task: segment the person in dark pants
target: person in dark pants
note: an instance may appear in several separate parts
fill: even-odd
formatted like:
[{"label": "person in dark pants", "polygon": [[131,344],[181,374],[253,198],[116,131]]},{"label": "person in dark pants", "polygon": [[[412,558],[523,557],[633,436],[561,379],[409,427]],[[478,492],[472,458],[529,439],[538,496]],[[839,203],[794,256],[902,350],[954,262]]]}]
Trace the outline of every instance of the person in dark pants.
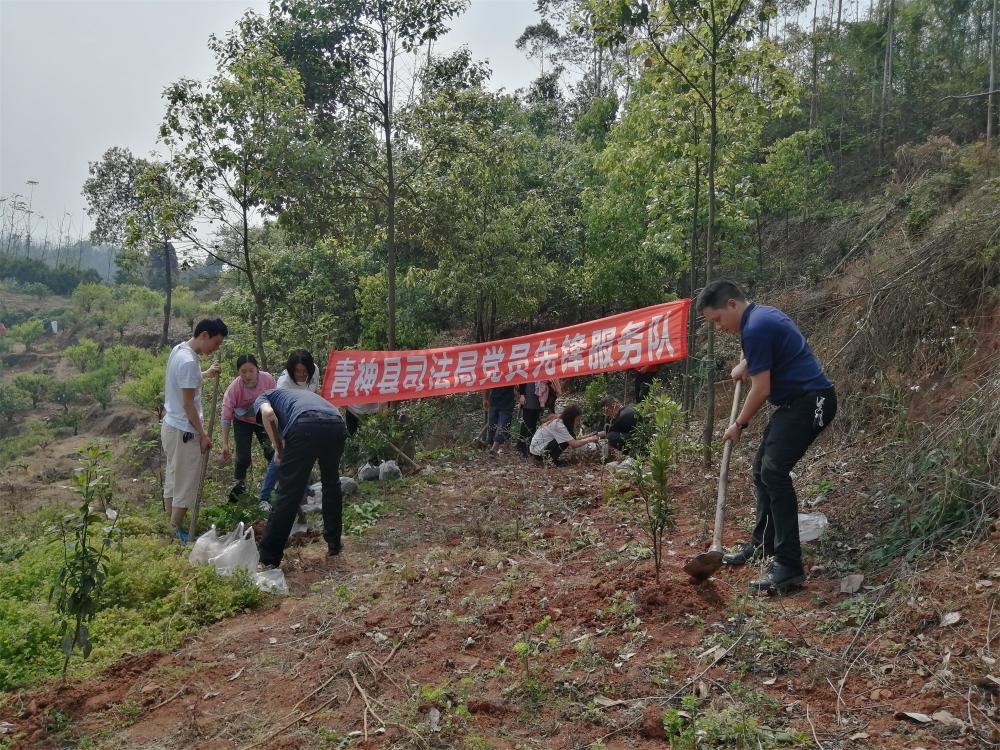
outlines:
[{"label": "person in dark pants", "polygon": [[716,280],[707,285],[698,297],[696,309],[719,330],[739,335],[744,357],[732,370],[733,379],[751,379],[751,389],[735,422],[726,429],[723,439],[737,442],[755,414],[769,401],[774,407],[753,464],[754,489],[756,497],[756,523],[750,539],[737,552],[723,556],[723,563],[734,566],[743,565],[760,552],[775,557],[764,577],[751,582],[751,589],[757,592],[782,592],[805,581],[799,536],[797,499],[790,472],[816,438],[833,420],[838,407],[834,388],[802,334],[792,320],[778,309],[748,301],[742,290],[730,280]]},{"label": "person in dark pants", "polygon": [[521,406],[521,423],[516,447],[523,457],[529,457],[529,447],[538,425],[539,420],[545,408],[539,398],[535,383],[527,383],[518,387],[519,395],[518,399]]},{"label": "person in dark pants", "polygon": [[636,403],[640,403],[645,399],[649,392],[652,382],[656,379],[659,369],[659,365],[649,365],[637,368],[632,371],[635,377],[634,384],[634,399]]},{"label": "person in dark pants", "polygon": [[635,405],[623,406],[620,401],[613,396],[606,396],[599,402],[602,411],[608,421],[606,431],[609,446],[614,449],[626,454],[630,453],[629,446],[629,438],[640,420]]},{"label": "person in dark pants", "polygon": [[261,563],[266,566],[279,565],[313,466],[318,460],[321,476],[324,535],[329,555],[338,555],[341,550],[342,516],[343,511],[339,467],[347,436],[344,420],[339,411],[322,397],[305,389],[276,389],[263,392],[254,403],[254,410],[269,436],[274,448],[274,461],[278,466],[277,493],[260,546]]},{"label": "person in dark pants", "polygon": [[491,451],[498,452],[502,444],[508,439],[512,420],[518,395],[516,386],[505,386],[490,389],[484,396],[484,407],[488,413],[486,437],[486,443]]},{"label": "person in dark pants", "polygon": [[276,381],[270,373],[259,370],[256,358],[251,354],[240,354],[236,359],[237,376],[226,389],[223,399],[222,412],[222,460],[227,463],[234,457],[230,449],[230,432],[234,434],[235,450],[234,477],[236,483],[229,492],[229,502],[237,502],[245,490],[245,479],[252,462],[252,443],[255,436],[259,443],[267,464],[271,461],[273,450],[263,427],[259,425],[252,410],[256,398],[263,392],[276,386]]}]

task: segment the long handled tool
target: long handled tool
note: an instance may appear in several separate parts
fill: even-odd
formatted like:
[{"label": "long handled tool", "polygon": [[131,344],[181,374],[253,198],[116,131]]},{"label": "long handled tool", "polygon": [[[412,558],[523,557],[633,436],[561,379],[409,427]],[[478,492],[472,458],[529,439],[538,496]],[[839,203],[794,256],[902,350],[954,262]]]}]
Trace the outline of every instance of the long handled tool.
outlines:
[{"label": "long handled tool", "polygon": [[[193,543],[195,539],[199,510],[202,499],[211,450],[202,455],[201,473],[199,487],[191,517],[189,526],[188,539]],[[213,434],[216,416],[221,377],[221,370],[215,381],[207,433],[210,439]],[[220,359],[217,354],[214,364],[220,364]]]},{"label": "long handled tool", "polygon": [[[722,566],[722,542],[725,519],[725,508],[728,485],[730,460],[733,443],[727,440],[724,445],[721,463],[713,540],[709,550],[688,559],[682,568],[697,582],[705,581]],[[736,381],[729,426],[735,422],[738,412],[741,393],[742,380]]]}]

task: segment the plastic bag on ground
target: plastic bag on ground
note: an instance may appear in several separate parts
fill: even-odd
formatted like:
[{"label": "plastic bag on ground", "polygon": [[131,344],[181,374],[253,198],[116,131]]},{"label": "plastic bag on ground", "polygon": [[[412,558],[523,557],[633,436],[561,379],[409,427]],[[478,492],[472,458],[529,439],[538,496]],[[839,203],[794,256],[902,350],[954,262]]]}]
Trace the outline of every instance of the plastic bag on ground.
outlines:
[{"label": "plastic bag on ground", "polygon": [[259,552],[256,545],[253,526],[246,528],[244,534],[228,544],[219,555],[210,558],[208,562],[222,575],[231,575],[238,569],[246,570],[248,574],[253,575],[259,563]]},{"label": "plastic bag on ground", "polygon": [[358,489],[358,485],[356,481],[350,477],[346,476],[340,477],[341,491],[343,496],[350,496],[357,492]]},{"label": "plastic bag on ground", "polygon": [[378,466],[375,466],[370,463],[367,463],[359,468],[357,474],[358,481],[375,481],[379,479],[380,471]]},{"label": "plastic bag on ground", "polygon": [[828,525],[828,520],[825,514],[821,512],[816,512],[812,513],[798,513],[798,521],[800,542],[809,542],[820,538],[825,532]]},{"label": "plastic bag on ground", "polygon": [[378,479],[381,481],[385,481],[401,479],[404,478],[397,462],[389,460],[382,463],[379,468],[379,474]]},{"label": "plastic bag on ground", "polygon": [[308,524],[306,523],[295,522],[292,527],[290,532],[290,536],[307,533],[309,529]]},{"label": "plastic bag on ground", "polygon": [[284,595],[288,595],[289,589],[283,571],[279,568],[275,568],[254,573],[253,576],[255,585],[261,590],[266,592]]},{"label": "plastic bag on ground", "polygon": [[207,565],[210,558],[216,556],[221,552],[220,541],[215,525],[212,525],[210,529],[198,537],[189,555],[189,562],[193,565]]},{"label": "plastic bag on ground", "polygon": [[634,470],[634,460],[630,456],[625,458],[614,467],[614,471],[616,474],[621,473],[630,472]]}]

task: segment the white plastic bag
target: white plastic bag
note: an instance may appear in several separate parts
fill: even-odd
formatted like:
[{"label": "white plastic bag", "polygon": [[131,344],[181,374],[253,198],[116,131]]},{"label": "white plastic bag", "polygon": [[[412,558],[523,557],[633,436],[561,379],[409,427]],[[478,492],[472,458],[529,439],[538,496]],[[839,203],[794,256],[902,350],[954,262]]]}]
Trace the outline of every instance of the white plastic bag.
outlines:
[{"label": "white plastic bag", "polygon": [[370,463],[367,463],[359,468],[357,475],[358,481],[374,481],[379,479],[380,473],[379,467],[375,466]]},{"label": "white plastic bag", "polygon": [[358,485],[356,481],[350,477],[346,476],[341,476],[340,480],[342,496],[346,497],[354,494],[358,489]]},{"label": "white plastic bag", "polygon": [[253,528],[249,526],[241,537],[229,543],[220,554],[209,559],[209,564],[216,568],[219,573],[225,575],[231,575],[238,569],[245,569],[249,575],[253,575],[259,563],[259,552],[256,545]]},{"label": "white plastic bag", "polygon": [[821,512],[815,512],[813,513],[798,513],[799,538],[801,542],[809,542],[818,539],[824,534],[828,524],[828,520],[825,514]]},{"label": "white plastic bag", "polygon": [[402,473],[398,465],[395,461],[390,460],[382,463],[379,467],[379,472],[378,479],[381,481],[385,481],[402,479]]},{"label": "white plastic bag", "polygon": [[262,591],[283,595],[287,595],[289,591],[283,571],[279,567],[267,570],[256,572],[253,577],[255,585]]},{"label": "white plastic bag", "polygon": [[198,537],[189,555],[189,562],[193,565],[207,565],[210,557],[217,555],[222,551],[219,545],[219,537],[215,525],[212,525],[210,529]]}]

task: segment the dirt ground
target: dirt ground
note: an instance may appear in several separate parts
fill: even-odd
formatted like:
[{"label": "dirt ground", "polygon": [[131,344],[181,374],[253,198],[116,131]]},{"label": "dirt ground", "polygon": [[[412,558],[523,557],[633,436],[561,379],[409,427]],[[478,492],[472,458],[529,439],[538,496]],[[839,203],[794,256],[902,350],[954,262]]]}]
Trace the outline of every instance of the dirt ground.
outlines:
[{"label": "dirt ground", "polygon": [[[826,512],[832,525],[822,541],[805,547],[810,577],[804,589],[784,597],[751,597],[746,586],[760,568],[725,569],[703,585],[692,584],[680,567],[688,557],[707,548],[716,477],[691,459],[677,488],[677,528],[668,534],[662,572],[657,582],[647,540],[633,518],[638,507],[621,500],[607,468],[588,461],[548,470],[510,454],[495,458],[471,449],[428,463],[423,474],[383,490],[395,509],[361,537],[348,537],[341,557],[329,559],[319,539],[290,547],[283,566],[293,593],[270,606],[208,627],[172,653],[125,655],[117,665],[92,679],[19,693],[0,713],[24,738],[17,748],[91,747],[160,749],[299,748],[642,748],[665,747],[661,716],[691,694],[701,715],[754,715],[776,746],[834,748],[987,747],[1000,741],[997,591],[1000,586],[999,532],[980,546],[957,547],[924,570],[897,562],[852,594],[841,593],[842,578],[859,570],[859,537],[879,531],[865,524],[878,493],[862,481],[858,466],[878,460],[878,446],[846,463],[835,433],[800,462],[797,481],[804,510]],[[735,451],[726,544],[741,542],[752,513],[748,469],[754,437]],[[736,740],[704,747],[743,747]]]}]

